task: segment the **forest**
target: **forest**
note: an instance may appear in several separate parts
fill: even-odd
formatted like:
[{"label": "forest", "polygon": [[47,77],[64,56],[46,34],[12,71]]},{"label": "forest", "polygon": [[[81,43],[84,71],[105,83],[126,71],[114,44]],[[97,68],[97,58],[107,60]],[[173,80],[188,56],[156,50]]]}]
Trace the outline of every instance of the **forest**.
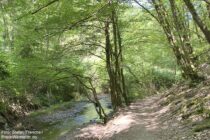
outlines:
[{"label": "forest", "polygon": [[0,139],[76,140],[208,140],[210,136],[210,0],[0,0],[0,106]]}]

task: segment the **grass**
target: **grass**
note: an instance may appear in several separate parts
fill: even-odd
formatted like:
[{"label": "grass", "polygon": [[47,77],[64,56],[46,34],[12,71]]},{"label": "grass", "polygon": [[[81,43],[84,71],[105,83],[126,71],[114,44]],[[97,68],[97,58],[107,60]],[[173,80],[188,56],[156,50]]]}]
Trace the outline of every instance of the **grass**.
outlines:
[{"label": "grass", "polygon": [[201,122],[195,126],[193,130],[194,132],[198,132],[202,131],[206,129],[210,129],[210,118],[209,118],[207,119],[206,119]]},{"label": "grass", "polygon": [[75,101],[68,101],[70,102],[65,102],[53,105],[52,105],[49,107],[43,108],[30,113],[29,114],[30,117],[32,117],[45,114],[49,114],[54,111],[59,110],[65,109],[66,108],[70,108],[74,105]]},{"label": "grass", "polygon": [[76,102],[85,101],[87,101],[86,97],[80,97],[80,98],[78,101],[77,99],[66,102],[63,102],[51,105],[48,107],[44,107],[38,110],[31,112],[30,112],[28,116],[30,117],[34,117],[39,115],[50,114],[50,113],[55,111],[58,110],[66,110],[64,109],[73,107]]}]

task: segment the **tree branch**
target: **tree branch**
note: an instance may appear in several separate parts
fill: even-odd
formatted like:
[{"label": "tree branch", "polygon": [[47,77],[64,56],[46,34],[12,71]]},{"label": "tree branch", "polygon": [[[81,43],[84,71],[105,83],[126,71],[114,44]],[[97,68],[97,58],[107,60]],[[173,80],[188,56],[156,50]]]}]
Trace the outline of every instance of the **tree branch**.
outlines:
[{"label": "tree branch", "polygon": [[47,7],[55,3],[56,2],[60,1],[58,0],[55,0],[51,1],[37,9],[33,11],[29,11],[28,13],[24,14],[14,20],[16,21],[21,19],[24,18],[24,17],[32,14],[33,15],[37,13]]},{"label": "tree branch", "polygon": [[53,36],[59,33],[62,33],[70,30],[74,28],[75,27],[76,27],[82,23],[83,23],[91,18],[95,16],[96,13],[101,12],[101,10],[102,10],[108,5],[106,4],[104,5],[92,13],[91,13],[85,17],[75,22],[70,25],[65,27],[62,31],[55,32],[47,35],[45,37]]},{"label": "tree branch", "polygon": [[133,1],[135,2],[141,7],[149,14],[159,22],[159,19],[149,10],[139,2],[136,0]]},{"label": "tree branch", "polygon": [[45,8],[46,8],[54,3],[60,1],[58,0],[54,0],[52,1],[51,1],[44,5],[32,12],[31,13],[31,14],[35,14],[44,9]]}]

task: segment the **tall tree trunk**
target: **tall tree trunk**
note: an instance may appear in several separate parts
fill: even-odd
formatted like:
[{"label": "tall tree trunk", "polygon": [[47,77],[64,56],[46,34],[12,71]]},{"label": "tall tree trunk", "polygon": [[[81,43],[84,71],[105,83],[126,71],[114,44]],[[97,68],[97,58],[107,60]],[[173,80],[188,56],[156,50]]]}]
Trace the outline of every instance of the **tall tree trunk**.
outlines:
[{"label": "tall tree trunk", "polygon": [[119,27],[117,15],[116,18],[116,24],[117,32],[117,36],[119,47],[119,52],[118,57],[121,57],[119,58],[121,63],[120,66],[119,64],[120,68],[119,75],[121,79],[122,85],[122,94],[125,101],[126,105],[129,105],[129,101],[127,95],[127,91],[125,83],[124,73],[123,60],[123,52],[122,41]]},{"label": "tall tree trunk", "polygon": [[[129,103],[126,90],[125,81],[123,70],[123,64],[122,43],[120,32],[119,26],[118,23],[118,17],[116,12],[116,6],[113,5],[111,8],[112,8],[111,16],[113,29],[113,33],[114,49],[115,67],[115,76],[117,88],[117,92],[120,99],[120,97],[121,95],[124,100],[126,105],[130,104]],[[114,3],[113,3],[111,4],[116,4]]]},{"label": "tall tree trunk", "polygon": [[[124,100],[127,106],[128,105],[128,101],[125,84],[125,79],[123,73],[123,68],[122,63],[123,59],[122,54],[122,46],[120,33],[118,23],[118,19],[117,19],[115,3],[111,0],[107,2],[109,6],[111,11],[110,12],[105,23],[105,29],[106,47],[105,45],[106,53],[106,65],[109,77],[110,87],[111,96],[112,104],[115,110],[116,109],[122,106],[123,104],[122,100],[125,99]],[[110,37],[110,25],[112,25],[112,28],[111,33],[113,38],[113,42],[111,42]]]},{"label": "tall tree trunk", "polygon": [[118,106],[117,102],[117,98],[115,90],[116,89],[115,85],[115,81],[113,77],[114,77],[114,71],[112,67],[112,51],[110,37],[110,30],[109,32],[110,28],[109,30],[110,23],[108,22],[110,22],[108,18],[107,21],[105,23],[105,40],[106,44],[105,42],[106,58],[106,66],[109,77],[109,81],[110,89],[111,99],[112,105],[115,111],[115,108],[116,110]]},{"label": "tall tree trunk", "polygon": [[117,38],[117,34],[116,19],[116,15],[114,7],[112,10],[112,16],[111,16],[113,31],[112,29],[113,33],[114,49],[113,48],[114,52],[113,54],[115,59],[114,61],[115,65],[115,67],[114,76],[116,88],[116,93],[117,97],[119,100],[118,99],[118,104],[121,105],[122,103],[121,99],[122,91],[121,86],[120,71],[120,60],[118,55],[119,53],[119,47]]}]

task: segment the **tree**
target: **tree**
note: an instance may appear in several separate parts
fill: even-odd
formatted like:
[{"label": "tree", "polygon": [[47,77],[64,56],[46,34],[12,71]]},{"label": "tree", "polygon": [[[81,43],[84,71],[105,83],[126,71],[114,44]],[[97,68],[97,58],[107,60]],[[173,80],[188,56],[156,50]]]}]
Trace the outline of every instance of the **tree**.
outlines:
[{"label": "tree", "polygon": [[[167,13],[167,11],[162,1],[160,0],[161,1],[152,0],[152,3],[157,13],[157,17],[158,21],[162,27],[165,33],[169,43],[171,46],[176,57],[177,61],[177,63],[181,68],[183,72],[183,76],[188,79],[188,78],[194,81],[195,81],[200,78],[199,77],[196,70],[196,66],[194,62],[193,61],[192,52],[192,48],[189,41],[189,37],[186,33],[186,29],[185,31],[186,26],[184,25],[184,21],[180,20],[178,17],[179,12],[176,7],[174,1],[170,1],[172,13],[173,15],[174,22],[175,23],[171,22],[170,16]],[[176,35],[178,32],[178,36]]]},{"label": "tree", "polygon": [[[127,105],[128,105],[128,99],[126,91],[124,74],[123,73],[123,66],[122,43],[119,26],[118,23],[118,19],[116,13],[116,7],[118,3],[112,2],[114,1],[109,1],[110,11],[108,16],[106,19],[105,23],[105,27],[106,47],[105,45],[106,51],[106,60],[107,70],[109,75],[110,81],[110,85],[112,101],[113,105],[115,109],[121,106],[122,106],[122,97]],[[110,22],[112,26],[113,44],[114,45],[111,44],[110,35]]]},{"label": "tree", "polygon": [[210,29],[208,27],[202,20],[198,14],[192,2],[190,1],[192,0],[184,0],[185,3],[193,18],[193,19],[203,33],[205,37],[208,42],[209,44],[210,42]]}]

